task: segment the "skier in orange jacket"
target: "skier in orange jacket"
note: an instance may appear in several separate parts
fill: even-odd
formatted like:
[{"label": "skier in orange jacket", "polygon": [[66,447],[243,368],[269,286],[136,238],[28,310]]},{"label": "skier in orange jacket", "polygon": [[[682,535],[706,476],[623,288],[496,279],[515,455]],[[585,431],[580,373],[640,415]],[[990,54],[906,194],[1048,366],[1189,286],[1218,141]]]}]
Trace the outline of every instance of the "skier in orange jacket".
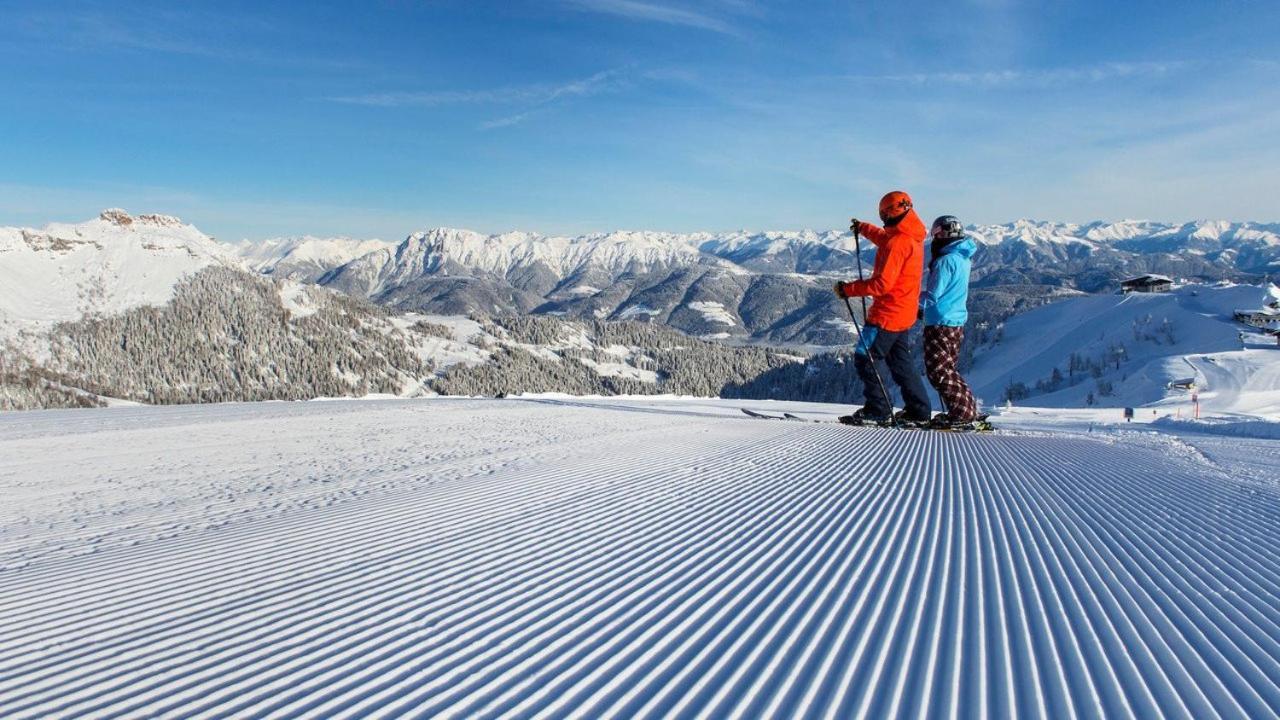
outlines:
[{"label": "skier in orange jacket", "polygon": [[[877,248],[872,275],[870,279],[835,283],[835,293],[842,298],[870,296],[872,302],[855,355],[855,366],[864,386],[865,407],[839,420],[849,424],[897,422],[926,423],[931,419],[931,404],[910,350],[907,332],[917,320],[924,264],[924,239],[929,233],[915,211],[909,194],[894,190],[883,197],[878,208],[884,229],[852,218],[850,230],[874,242]],[[906,408],[895,416],[891,398],[886,396],[879,380],[890,374],[901,390]]]}]

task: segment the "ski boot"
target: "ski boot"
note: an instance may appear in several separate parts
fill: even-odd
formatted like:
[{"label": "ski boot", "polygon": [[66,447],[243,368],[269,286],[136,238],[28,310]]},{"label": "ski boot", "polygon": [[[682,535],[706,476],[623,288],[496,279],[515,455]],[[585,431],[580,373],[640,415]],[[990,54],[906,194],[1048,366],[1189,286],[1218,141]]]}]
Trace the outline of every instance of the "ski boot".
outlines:
[{"label": "ski boot", "polygon": [[932,421],[927,418],[923,419],[910,417],[906,410],[895,412],[889,424],[894,427],[906,429],[930,429]]},{"label": "ski boot", "polygon": [[930,429],[949,432],[991,432],[995,428],[987,421],[988,415],[982,415],[968,421],[953,421],[945,412],[934,417],[929,424]]},{"label": "ski boot", "polygon": [[853,426],[883,426],[887,422],[892,422],[891,418],[877,418],[869,416],[865,411],[865,408],[860,408],[852,414],[838,417],[837,421],[841,424]]}]

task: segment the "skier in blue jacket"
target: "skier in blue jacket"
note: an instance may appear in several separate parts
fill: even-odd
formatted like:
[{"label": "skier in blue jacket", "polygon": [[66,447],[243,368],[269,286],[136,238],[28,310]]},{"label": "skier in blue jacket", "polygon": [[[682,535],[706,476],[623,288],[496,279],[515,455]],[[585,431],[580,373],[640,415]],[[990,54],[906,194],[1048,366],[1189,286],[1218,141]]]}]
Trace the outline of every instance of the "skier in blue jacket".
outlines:
[{"label": "skier in blue jacket", "polygon": [[935,425],[944,426],[969,424],[977,420],[977,403],[969,387],[956,368],[967,319],[967,300],[972,258],[977,248],[976,243],[966,235],[962,224],[955,216],[941,216],[934,221],[931,231],[931,247],[928,282],[921,296],[920,312],[924,323],[924,352],[927,377],[946,407],[946,412],[933,419]]}]

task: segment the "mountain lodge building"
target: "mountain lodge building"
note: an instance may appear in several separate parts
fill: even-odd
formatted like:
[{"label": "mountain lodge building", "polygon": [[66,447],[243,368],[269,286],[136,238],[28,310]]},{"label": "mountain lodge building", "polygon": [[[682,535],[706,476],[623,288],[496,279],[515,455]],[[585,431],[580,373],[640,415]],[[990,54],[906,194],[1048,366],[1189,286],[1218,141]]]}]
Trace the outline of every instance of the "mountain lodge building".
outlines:
[{"label": "mountain lodge building", "polygon": [[1162,275],[1147,274],[1141,276],[1122,281],[1121,288],[1123,293],[1137,292],[1150,293],[1168,292],[1172,289],[1173,283],[1172,279]]}]

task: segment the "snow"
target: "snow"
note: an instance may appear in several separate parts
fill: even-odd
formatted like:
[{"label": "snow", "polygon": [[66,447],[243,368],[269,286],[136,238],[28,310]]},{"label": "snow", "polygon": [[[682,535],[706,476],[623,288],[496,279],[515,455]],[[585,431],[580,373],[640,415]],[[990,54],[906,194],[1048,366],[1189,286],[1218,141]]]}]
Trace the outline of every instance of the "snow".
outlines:
[{"label": "snow", "polygon": [[1197,385],[1205,389],[1200,392],[1201,407],[1220,415],[1243,416],[1255,416],[1280,420],[1280,348],[1271,348],[1192,356],[1185,359],[1196,372]]},{"label": "snow", "polygon": [[1003,225],[983,225],[969,227],[969,233],[977,242],[987,245],[998,245],[1013,241],[1017,241],[1034,246],[1049,244],[1054,245],[1068,245],[1075,244],[1095,248],[1102,239],[1118,239],[1123,233],[1112,233],[1093,231],[1083,234],[1079,225],[1037,221],[1024,219]]},{"label": "snow", "polygon": [[[563,281],[576,276],[613,279],[679,266],[717,267],[731,274],[746,276],[761,272],[760,267],[787,272],[804,256],[823,257],[836,253],[828,271],[842,271],[839,264],[850,259],[856,245],[850,233],[839,231],[792,231],[689,233],[622,231],[571,236],[552,236],[520,231],[489,235],[463,229],[441,227],[414,233],[398,244],[348,239],[284,238],[234,246],[252,267],[278,275],[315,280],[341,266],[341,281],[347,290],[373,296],[428,274],[446,275],[462,270],[483,276],[509,277],[528,268]],[[1259,267],[1274,259],[1280,244],[1280,225],[1215,221],[1175,224],[1133,220],[1081,224],[1020,220],[1002,225],[970,226],[969,231],[979,242],[993,246],[1022,246],[1046,249],[1056,254],[1077,251],[1088,253],[1113,248],[1136,252],[1212,253],[1225,263],[1243,250]],[[592,285],[583,285],[560,290],[561,297],[586,297],[599,291]]]},{"label": "snow", "polygon": [[617,320],[631,320],[643,316],[647,317],[661,314],[661,312],[638,304],[627,308],[617,315]]},{"label": "snow", "polygon": [[598,362],[588,358],[579,358],[579,361],[591,368],[599,375],[605,377],[618,377],[627,378],[649,383],[657,383],[657,372],[637,368],[622,362],[616,363]]},{"label": "snow", "polygon": [[[472,365],[484,364],[492,357],[492,348],[499,347],[518,349],[548,361],[561,362],[567,353],[571,356],[583,351],[590,352],[599,350],[610,357],[609,361],[599,362],[589,358],[577,357],[578,361],[602,376],[628,378],[650,383],[657,383],[657,372],[636,367],[633,362],[644,358],[644,349],[619,345],[597,347],[584,326],[566,325],[554,342],[543,345],[517,342],[504,329],[492,334],[480,323],[467,317],[410,313],[389,318],[390,326],[406,333],[419,321],[441,326],[448,330],[450,337],[442,338],[411,332],[411,346],[423,360],[432,364],[438,373],[457,364]],[[416,385],[406,388],[405,397],[421,395],[422,388]]]},{"label": "snow", "polygon": [[[1280,709],[1280,560],[1273,547],[1280,488],[1255,473],[1275,470],[1280,444],[1140,429],[1061,430],[1018,407],[1006,421],[1024,429],[996,435],[954,435],[748,419],[733,402],[680,398],[542,399],[287,403],[40,412],[0,415],[0,717],[946,717],[959,716],[1274,717]],[[756,409],[828,419],[845,407],[748,401]]]},{"label": "snow", "polygon": [[1056,245],[1061,246],[1079,245],[1093,249],[1118,246],[1144,252],[1176,250],[1182,252],[1201,252],[1209,248],[1231,253],[1240,248],[1274,248],[1280,245],[1280,225],[1203,220],[1189,223],[1164,223],[1141,220],[1124,220],[1117,222],[1095,222],[1084,224],[1048,222],[1024,219],[1000,225],[978,225],[969,227],[970,234],[980,243],[991,245],[1019,242],[1034,246]]},{"label": "snow", "polygon": [[473,366],[483,364],[491,357],[491,353],[470,344],[430,337],[425,337],[415,346],[415,350],[420,358],[433,364],[437,371],[442,371],[456,365]]},{"label": "snow", "polygon": [[463,316],[445,316],[411,313],[389,317],[390,325],[402,331],[406,331],[417,322],[422,321],[442,326],[449,330],[451,337],[444,338],[418,334],[412,348],[421,359],[433,365],[438,372],[459,364],[471,366],[482,364],[490,358],[492,353],[477,344],[485,340],[496,341],[493,337],[485,333],[480,323]]},{"label": "snow", "polygon": [[363,377],[359,374],[349,370],[341,370],[335,366],[330,369],[334,376],[340,379],[349,386],[357,387]]},{"label": "snow", "polygon": [[1280,440],[1280,423],[1262,420],[1229,421],[1218,419],[1172,419],[1165,417],[1152,422],[1174,432],[1180,431],[1219,435],[1240,438],[1256,438]]},{"label": "snow", "polygon": [[468,317],[425,314],[410,314],[402,316],[411,322],[423,320],[429,323],[445,326],[450,329],[453,335],[453,339],[459,342],[473,342],[480,338],[489,337],[480,323]]},{"label": "snow", "polygon": [[[1228,416],[1253,416],[1280,421],[1280,348],[1246,345],[1241,336],[1248,329],[1233,320],[1233,308],[1256,304],[1262,289],[1247,285],[1190,285],[1167,293],[1087,296],[1064,300],[1014,317],[1006,324],[1001,341],[978,348],[968,378],[977,395],[989,405],[999,404],[1010,381],[1031,384],[1050,377],[1054,369],[1068,376],[1070,354],[1096,361],[1108,356],[1112,349],[1123,346],[1124,354],[1118,368],[1110,362],[1099,379],[1114,384],[1114,395],[1094,397],[1101,405],[1147,407],[1163,410],[1190,404],[1186,392],[1168,388],[1173,380],[1195,377],[1203,411]],[[1097,391],[1097,382],[1091,376],[1076,385],[1025,399],[1026,404],[1051,407],[1084,407],[1087,394]]]},{"label": "snow", "polygon": [[331,238],[319,238],[312,236],[274,238],[256,242],[245,240],[230,246],[231,250],[245,261],[246,266],[255,271],[286,277],[296,272],[308,279],[314,279],[324,270],[340,266],[365,255],[394,247],[396,243],[380,240],[359,240],[345,237]]},{"label": "snow", "polygon": [[314,315],[319,309],[312,297],[307,286],[297,282],[285,281],[279,287],[279,292],[283,306],[290,312],[293,318],[301,318]]},{"label": "snow", "polygon": [[1151,408],[1136,409],[1133,421],[1125,420],[1123,408],[1096,408],[1074,409],[1025,407],[997,408],[992,418],[1002,429],[1039,433],[1049,431],[1058,436],[1074,435],[1107,442],[1143,443],[1163,451],[1194,455],[1216,468],[1225,476],[1239,480],[1250,479],[1274,486],[1280,485],[1280,422],[1248,416],[1234,418],[1214,417],[1194,418],[1192,405],[1185,398],[1181,406],[1169,403]]},{"label": "snow", "polygon": [[[122,210],[107,210],[96,220],[78,224],[51,224],[43,230],[0,228],[0,267],[7,282],[0,289],[0,314],[13,320],[50,322],[75,318],[91,309],[110,312],[166,301],[175,281],[212,262],[233,263],[288,279],[312,281],[341,266],[352,290],[372,294],[432,272],[448,273],[451,264],[501,276],[523,268],[539,267],[562,279],[581,272],[613,278],[673,266],[709,262],[738,275],[752,273],[736,263],[781,258],[780,269],[787,267],[789,259],[815,247],[849,253],[855,244],[846,232],[811,230],[688,234],[624,231],[568,237],[519,232],[488,235],[445,227],[414,233],[401,242],[303,236],[221,245],[178,219],[162,215],[131,216]],[[1021,220],[1003,225],[973,226],[970,232],[981,242],[996,245],[1013,242],[1035,245],[1104,247],[1118,246],[1137,251],[1214,252],[1229,258],[1243,250],[1269,259],[1280,246],[1280,225],[1215,221],[1175,224],[1128,220],[1115,223],[1076,224]],[[594,286],[582,285],[565,290],[565,294],[586,296],[599,292]],[[129,281],[111,283],[110,277],[127,274]],[[64,282],[47,283],[55,275]]]},{"label": "snow", "polygon": [[727,310],[721,302],[702,301],[688,303],[688,307],[702,314],[705,320],[709,323],[733,326],[737,324],[732,314]]},{"label": "snow", "polygon": [[692,243],[699,237],[652,232],[616,232],[575,237],[547,236],[519,231],[490,235],[455,228],[437,228],[413,234],[394,247],[378,250],[353,259],[343,271],[360,281],[362,291],[371,295],[389,287],[402,284],[427,273],[447,270],[450,263],[500,277],[522,268],[542,267],[561,279],[585,270],[600,270],[614,278],[630,272],[644,273],[660,267],[697,262],[700,253]]},{"label": "snow", "polygon": [[549,346],[556,350],[569,349],[594,349],[595,346],[588,333],[586,327],[579,325],[567,325],[562,327],[557,342]]},{"label": "snow", "polygon": [[0,227],[0,325],[42,328],[57,322],[75,320],[89,314],[110,315],[145,305],[161,305],[171,300],[176,282],[212,264],[236,264],[226,248],[191,226],[169,216],[143,215],[135,218],[120,210],[105,210],[98,219],[78,224],[50,224],[42,230]]}]

